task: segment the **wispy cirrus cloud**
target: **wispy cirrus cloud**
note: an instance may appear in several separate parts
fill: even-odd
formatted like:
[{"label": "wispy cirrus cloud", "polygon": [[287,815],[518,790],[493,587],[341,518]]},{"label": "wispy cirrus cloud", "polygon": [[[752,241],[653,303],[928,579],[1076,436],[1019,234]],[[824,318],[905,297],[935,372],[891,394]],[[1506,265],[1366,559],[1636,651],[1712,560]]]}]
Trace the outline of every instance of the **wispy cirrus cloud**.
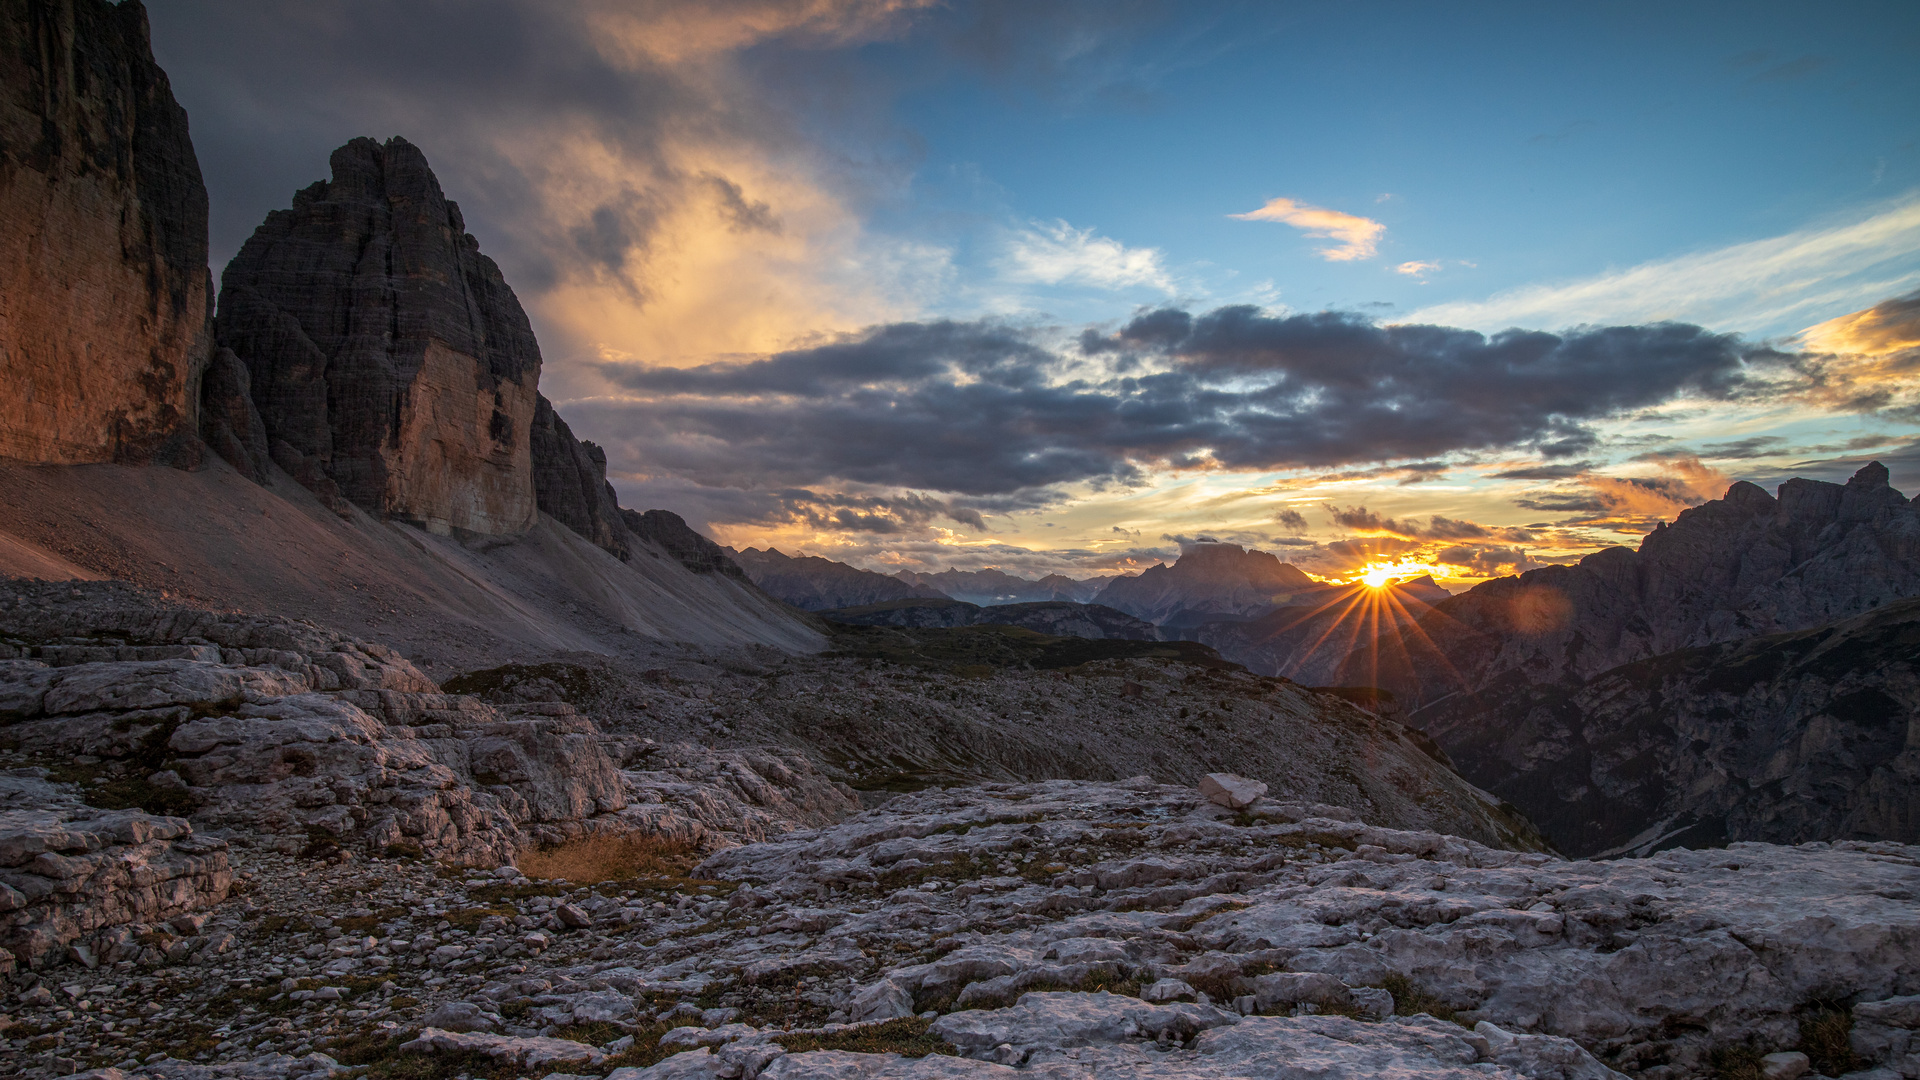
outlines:
[{"label": "wispy cirrus cloud", "polygon": [[1115,289],[1146,285],[1171,295],[1176,291],[1173,281],[1163,263],[1162,253],[1156,248],[1129,248],[1117,240],[1097,235],[1092,228],[1077,229],[1063,220],[1022,230],[1012,236],[999,266],[1003,275],[1011,281],[1053,285],[1070,284]]},{"label": "wispy cirrus cloud", "polygon": [[1836,307],[1857,307],[1912,288],[1920,279],[1920,193],[1913,193],[1855,220],[1816,226],[1778,236],[1656,261],[1571,282],[1528,286],[1503,292],[1485,300],[1444,303],[1410,313],[1405,321],[1470,327],[1491,331],[1513,326],[1561,327],[1602,323],[1643,323],[1671,320],[1754,333],[1785,333]]},{"label": "wispy cirrus cloud", "polygon": [[1376,254],[1379,241],[1386,231],[1382,223],[1365,217],[1302,203],[1290,198],[1273,198],[1257,210],[1228,216],[1238,220],[1278,222],[1298,228],[1310,236],[1335,240],[1335,245],[1319,249],[1319,255],[1330,261],[1343,262],[1370,259]]}]

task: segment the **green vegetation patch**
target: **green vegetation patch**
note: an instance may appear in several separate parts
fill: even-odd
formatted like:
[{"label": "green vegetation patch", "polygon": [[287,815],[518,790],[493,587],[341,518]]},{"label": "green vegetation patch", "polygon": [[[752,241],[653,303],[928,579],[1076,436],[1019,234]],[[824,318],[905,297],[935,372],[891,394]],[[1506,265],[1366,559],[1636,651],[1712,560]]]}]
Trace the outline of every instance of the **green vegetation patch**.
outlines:
[{"label": "green vegetation patch", "polygon": [[1809,1056],[1815,1073],[1835,1077],[1868,1068],[1870,1064],[1853,1052],[1850,1038],[1853,1025],[1851,1009],[1837,1003],[1813,1002],[1799,1016],[1800,1043],[1795,1049]]},{"label": "green vegetation patch", "polygon": [[1404,976],[1396,973],[1386,976],[1379,986],[1393,995],[1396,1016],[1409,1016],[1425,1014],[1440,1020],[1457,1023],[1467,1027],[1471,1026],[1460,1021],[1456,1010],[1443,999],[1418,986]]},{"label": "green vegetation patch", "polygon": [[442,688],[446,693],[480,696],[509,693],[518,688],[537,686],[540,690],[557,689],[561,700],[577,705],[589,703],[618,690],[617,680],[605,671],[588,666],[558,662],[535,664],[512,664],[460,674],[443,683]]},{"label": "green vegetation patch", "polygon": [[170,738],[184,719],[160,720],[144,733],[129,755],[116,761],[80,766],[67,757],[47,762],[50,779],[56,782],[77,784],[87,805],[110,810],[138,809],[161,815],[186,816],[198,807],[198,802],[186,788],[166,787],[153,784],[146,778],[168,768]]},{"label": "green vegetation patch", "polygon": [[908,1017],[834,1034],[801,1034],[775,1037],[774,1041],[791,1053],[803,1053],[811,1051],[844,1051],[858,1053],[890,1053],[912,1058],[934,1055],[958,1056],[958,1048],[929,1032],[931,1018]]},{"label": "green vegetation patch", "polygon": [[1155,642],[1051,636],[1016,626],[982,625],[946,628],[911,628],[831,624],[833,650],[826,655],[940,670],[963,676],[977,676],[1004,670],[1050,670],[1070,668],[1101,661],[1129,659],[1161,659],[1226,670],[1245,670],[1223,659],[1210,647],[1194,642]]}]

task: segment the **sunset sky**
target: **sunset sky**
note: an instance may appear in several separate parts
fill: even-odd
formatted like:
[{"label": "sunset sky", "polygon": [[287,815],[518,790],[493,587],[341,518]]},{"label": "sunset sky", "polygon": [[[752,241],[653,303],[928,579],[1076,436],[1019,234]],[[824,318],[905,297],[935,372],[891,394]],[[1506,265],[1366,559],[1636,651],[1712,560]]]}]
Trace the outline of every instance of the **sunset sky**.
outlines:
[{"label": "sunset sky", "polygon": [[674,510],[724,543],[828,556],[875,569],[982,568],[1082,576],[1148,566],[1200,535],[1261,547],[1328,577],[1383,559],[1434,566],[1451,587],[1624,543],[1736,480],[1841,479],[1876,456],[1911,495],[1920,483],[1920,5],[1901,3],[1144,3],[510,0],[149,0],[155,51],[187,110],[212,201],[215,273],[262,218],[326,172],[327,153],[351,137],[402,135],[419,145],[530,313],[546,356],[542,387],[580,435],[605,445],[623,504]]}]

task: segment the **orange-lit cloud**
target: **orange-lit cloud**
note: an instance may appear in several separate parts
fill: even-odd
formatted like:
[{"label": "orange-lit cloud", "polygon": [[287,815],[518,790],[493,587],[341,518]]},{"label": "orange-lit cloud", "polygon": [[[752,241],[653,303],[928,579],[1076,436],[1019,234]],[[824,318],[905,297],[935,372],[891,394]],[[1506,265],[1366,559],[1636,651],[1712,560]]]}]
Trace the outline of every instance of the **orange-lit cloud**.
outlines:
[{"label": "orange-lit cloud", "polygon": [[518,240],[541,254],[553,273],[547,286],[522,292],[549,341],[551,395],[563,402],[610,391],[591,371],[565,362],[577,358],[678,366],[729,355],[770,352],[804,338],[913,315],[948,277],[948,253],[935,247],[873,236],[845,194],[851,187],[839,164],[793,132],[766,91],[736,67],[739,51],[777,38],[803,46],[843,46],[893,35],[932,0],[746,0],[725,3],[581,1],[551,9],[551,19],[572,23],[602,64],[651,98],[636,101],[633,119],[620,120],[610,104],[578,112],[502,118],[477,134],[497,162],[523,179],[531,199]]},{"label": "orange-lit cloud", "polygon": [[635,64],[645,58],[675,65],[705,59],[780,37],[826,46],[847,45],[888,35],[901,27],[909,14],[934,6],[934,0],[732,0],[725,2],[688,3],[680,0],[591,0],[584,12],[609,58]]},{"label": "orange-lit cloud", "polygon": [[1335,246],[1320,249],[1319,253],[1329,261],[1355,261],[1371,258],[1375,255],[1379,239],[1385,233],[1385,225],[1371,219],[1334,210],[1313,206],[1285,197],[1273,199],[1257,210],[1228,216],[1241,220],[1278,222],[1296,227],[1309,235],[1338,241]]},{"label": "orange-lit cloud", "polygon": [[1804,330],[1800,336],[1805,347],[1820,352],[1880,356],[1895,352],[1920,348],[1920,293],[1913,293],[1885,301],[1870,308],[1833,319]]},{"label": "orange-lit cloud", "polygon": [[1616,477],[1587,474],[1577,477],[1573,483],[1553,489],[1533,492],[1515,500],[1517,506],[1538,511],[1572,513],[1576,516],[1561,523],[1642,533],[1658,522],[1671,519],[1682,510],[1722,496],[1732,479],[1725,473],[1689,455],[1651,458],[1658,471],[1652,475]]},{"label": "orange-lit cloud", "polygon": [[1817,325],[1800,333],[1800,342],[1810,351],[1798,367],[1807,382],[1800,395],[1821,407],[1850,412],[1892,411],[1906,419],[1920,418],[1920,293],[1911,293]]},{"label": "orange-lit cloud", "polygon": [[1393,267],[1394,272],[1402,275],[1419,278],[1442,269],[1441,263],[1427,261],[1408,261]]}]

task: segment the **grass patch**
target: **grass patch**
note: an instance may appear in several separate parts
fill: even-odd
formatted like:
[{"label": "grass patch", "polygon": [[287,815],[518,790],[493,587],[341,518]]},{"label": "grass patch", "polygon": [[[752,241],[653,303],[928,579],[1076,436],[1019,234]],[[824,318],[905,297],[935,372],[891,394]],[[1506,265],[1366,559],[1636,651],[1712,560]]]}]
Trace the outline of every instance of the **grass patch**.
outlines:
[{"label": "grass patch", "polygon": [[556,1029],[555,1036],[562,1039],[591,1046],[598,1047],[619,1038],[627,1033],[625,1027],[609,1022],[590,1022],[565,1025]]},{"label": "grass patch", "polygon": [[1800,1043],[1795,1049],[1808,1056],[1815,1071],[1825,1076],[1836,1077],[1869,1067],[1867,1063],[1853,1052],[1850,1040],[1853,1021],[1851,1010],[1829,1003],[1821,1002],[1812,1004],[1799,1020]]},{"label": "grass patch", "polygon": [[1446,1001],[1419,987],[1404,976],[1396,973],[1386,976],[1379,986],[1393,995],[1395,1007],[1395,1015],[1410,1016],[1425,1014],[1444,1021],[1460,1023],[1455,1009],[1448,1005]]},{"label": "grass patch", "polygon": [[[1039,980],[1012,990],[1007,996],[1000,998],[975,997],[962,1007],[967,1010],[1004,1008],[1015,1004],[1021,996],[1030,993],[1055,993],[1059,992],[1092,993],[1107,992],[1118,996],[1139,997],[1143,987],[1142,981],[1120,969],[1097,969],[1077,982],[1070,983],[1053,980]],[[916,999],[916,1008],[925,1011],[929,1009],[944,1013],[953,1010],[955,1003],[953,995],[929,1000],[924,1005]]]},{"label": "grass patch", "polygon": [[385,907],[368,916],[348,916],[337,918],[334,923],[349,935],[363,936],[371,933],[381,925],[399,918],[407,914],[407,910],[399,907]]},{"label": "grass patch", "polygon": [[[206,1015],[218,1019],[224,1019],[247,1009],[275,1016],[287,1015],[308,1006],[309,1002],[296,1002],[283,996],[276,981],[270,985],[232,990],[206,1006]],[[344,991],[341,1003],[345,1003],[379,989],[390,976],[384,974],[367,976],[347,976],[327,978],[301,978],[296,983],[294,990],[313,990],[326,986],[337,987]]]},{"label": "grass patch", "polygon": [[88,805],[109,810],[141,809],[153,814],[186,816],[198,807],[198,801],[184,788],[162,787],[148,781],[147,776],[167,768],[169,756],[169,740],[182,720],[160,721],[143,734],[128,756],[116,762],[122,775],[116,777],[108,774],[108,764],[78,765],[69,758],[48,762],[50,780],[78,784],[81,796]]},{"label": "grass patch", "polygon": [[620,1054],[609,1056],[598,1068],[610,1070],[622,1068],[643,1068],[651,1066],[681,1051],[682,1047],[661,1047],[658,1042],[674,1026],[664,1022],[658,1022],[634,1033],[634,1043],[631,1049]]},{"label": "grass patch", "polygon": [[791,1054],[820,1050],[833,1050],[860,1053],[891,1053],[913,1058],[935,1055],[957,1056],[959,1052],[953,1045],[929,1033],[930,1018],[907,1017],[836,1034],[804,1034],[788,1036],[776,1036],[774,1040]]},{"label": "grass patch", "polygon": [[697,861],[697,853],[686,843],[659,837],[631,834],[618,837],[591,837],[551,847],[522,852],[516,862],[519,869],[530,878],[563,880],[577,884],[597,884],[610,881],[627,881],[643,877],[683,878]]},{"label": "grass patch", "polygon": [[551,662],[531,665],[514,664],[457,675],[441,685],[444,693],[483,696],[501,695],[533,700],[544,695],[577,705],[587,703],[618,689],[617,681],[605,672],[579,665]]},{"label": "grass patch", "polygon": [[1063,863],[1036,858],[1024,864],[1019,872],[1019,876],[1030,882],[1038,884],[1050,884],[1053,877],[1068,870],[1068,866]]},{"label": "grass patch", "polygon": [[911,888],[932,880],[960,881],[981,878],[998,872],[993,864],[976,858],[970,852],[961,854],[941,862],[911,867],[890,869],[877,875],[876,884],[884,891],[889,892],[903,888]]},{"label": "grass patch", "polygon": [[1712,1075],[1720,1080],[1764,1080],[1764,1067],[1761,1053],[1747,1046],[1734,1046],[1713,1050],[1710,1056]]},{"label": "grass patch", "polygon": [[1252,983],[1240,974],[1215,976],[1197,975],[1186,976],[1184,980],[1197,991],[1206,994],[1212,1002],[1224,1004],[1229,1003],[1236,997],[1252,992]]}]

